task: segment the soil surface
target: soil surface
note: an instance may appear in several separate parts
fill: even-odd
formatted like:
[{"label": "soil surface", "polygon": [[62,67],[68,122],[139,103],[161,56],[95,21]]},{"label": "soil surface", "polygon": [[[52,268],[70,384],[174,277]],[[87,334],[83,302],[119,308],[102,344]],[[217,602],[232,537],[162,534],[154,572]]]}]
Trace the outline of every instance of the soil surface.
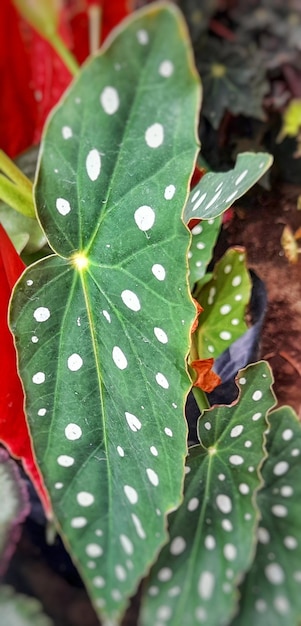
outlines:
[{"label": "soil surface", "polygon": [[274,389],[279,405],[290,404],[301,420],[301,253],[296,264],[289,263],[281,245],[281,237],[284,227],[288,224],[294,233],[301,225],[301,211],[297,209],[297,201],[301,191],[301,187],[283,185],[274,192],[263,192],[257,187],[256,195],[252,194],[249,206],[236,206],[234,217],[226,230],[226,238],[229,245],[242,245],[246,247],[249,267],[253,269],[265,283],[268,297],[268,305],[261,340],[260,358],[267,360],[271,365],[275,380]]}]

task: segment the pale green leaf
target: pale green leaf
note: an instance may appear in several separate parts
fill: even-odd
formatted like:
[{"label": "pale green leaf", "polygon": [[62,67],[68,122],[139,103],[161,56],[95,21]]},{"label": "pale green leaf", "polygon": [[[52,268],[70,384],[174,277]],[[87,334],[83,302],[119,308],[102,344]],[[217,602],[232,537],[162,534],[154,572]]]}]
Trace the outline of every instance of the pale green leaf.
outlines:
[{"label": "pale green leaf", "polygon": [[188,456],[184,501],[180,508],[170,516],[170,541],[163,549],[156,564],[152,569],[145,592],[142,614],[141,626],[158,626],[163,623],[167,626],[196,626],[200,624],[211,626],[227,624],[235,609],[238,599],[237,584],[252,562],[258,517],[258,510],[254,501],[254,494],[261,484],[258,470],[265,455],[263,446],[267,412],[274,404],[274,396],[271,390],[272,376],[267,363],[260,362],[241,371],[239,376],[240,394],[238,402],[231,406],[223,406],[204,411],[199,421],[198,429],[200,445],[192,447]]},{"label": "pale green leaf", "polygon": [[185,366],[191,327],[195,312],[188,289],[185,263],[190,237],[181,219],[197,148],[195,125],[201,92],[184,23],[176,7],[155,5],[132,17],[100,55],[89,61],[52,116],[43,139],[36,188],[37,213],[53,249],[58,253],[30,267],[19,282],[12,303],[12,324],[19,354],[19,367],[26,393],[26,410],[37,460],[50,494],[57,523],[99,614],[117,623],[131,595],[166,538],[165,514],[180,503],[186,447],[186,427],[183,415],[184,402],[190,385]]},{"label": "pale green leaf", "polygon": [[230,248],[215,266],[211,280],[205,283],[201,281],[200,288],[196,285],[194,296],[204,309],[199,319],[199,325],[193,336],[194,345],[197,352],[193,357],[203,359],[212,357],[216,358],[248,329],[245,320],[246,307],[249,302],[251,293],[251,282],[249,273],[246,266],[246,254],[244,248]]},{"label": "pale green leaf", "polygon": [[52,626],[52,620],[42,612],[42,608],[40,604],[37,600],[15,592],[11,587],[2,585],[0,589],[0,619],[1,626]]},{"label": "pale green leaf", "polygon": [[202,177],[200,181],[191,192],[185,208],[184,217],[187,224],[190,219],[211,219],[216,217],[221,214],[231,206],[234,202],[248,191],[263,175],[270,167],[272,163],[272,156],[267,153],[250,153],[246,152],[238,155],[234,169],[227,172],[217,173],[209,172]]}]

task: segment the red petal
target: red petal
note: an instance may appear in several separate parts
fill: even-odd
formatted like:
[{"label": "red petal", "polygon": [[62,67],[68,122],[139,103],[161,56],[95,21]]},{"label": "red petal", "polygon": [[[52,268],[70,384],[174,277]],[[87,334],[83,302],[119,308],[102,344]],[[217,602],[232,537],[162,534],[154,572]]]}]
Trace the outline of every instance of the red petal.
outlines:
[{"label": "red petal", "polygon": [[46,513],[50,514],[51,509],[49,499],[44,487],[39,470],[35,463],[25,416],[23,408],[24,396],[20,380],[17,373],[16,356],[13,339],[8,327],[7,319],[9,300],[12,288],[23,271],[25,266],[16,252],[5,231],[0,224],[0,287],[1,291],[0,312],[1,341],[0,362],[0,378],[1,382],[0,393],[0,440],[5,446],[13,457],[21,460],[25,470],[30,477],[41,499]]},{"label": "red petal", "polygon": [[24,49],[24,43],[19,29],[20,21],[17,13],[10,0],[1,0],[0,41],[0,64],[1,86],[0,111],[0,146],[11,158],[33,143],[35,120],[35,104],[30,84],[31,76],[29,51]]}]

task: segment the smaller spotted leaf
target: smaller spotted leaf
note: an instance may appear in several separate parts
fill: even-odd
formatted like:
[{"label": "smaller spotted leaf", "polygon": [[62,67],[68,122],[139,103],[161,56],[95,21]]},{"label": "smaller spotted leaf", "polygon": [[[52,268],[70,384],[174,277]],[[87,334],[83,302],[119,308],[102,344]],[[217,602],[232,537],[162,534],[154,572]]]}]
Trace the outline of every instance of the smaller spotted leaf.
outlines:
[{"label": "smaller spotted leaf", "polygon": [[192,235],[192,239],[190,249],[188,254],[189,262],[189,279],[191,288],[193,288],[194,283],[203,278],[205,274],[207,266],[211,260],[213,251],[219,232],[221,224],[221,217],[216,217],[218,218],[204,221],[194,226],[191,231]]},{"label": "smaller spotted leaf", "polygon": [[273,159],[271,155],[267,153],[250,153],[246,152],[238,155],[234,169],[227,172],[217,173],[209,172],[202,177],[200,181],[192,190],[185,208],[184,214],[184,218],[187,224],[192,219],[211,219],[217,217],[225,211],[239,198],[243,195],[257,182],[270,167]]},{"label": "smaller spotted leaf", "polygon": [[240,396],[237,402],[231,406],[223,406],[204,411],[198,422],[198,433],[201,444],[191,448],[187,461],[184,500],[180,508],[170,516],[170,541],[163,549],[156,564],[152,568],[145,592],[141,624],[145,626],[151,626],[163,623],[167,626],[187,626],[227,624],[235,609],[238,597],[237,585],[242,575],[249,567],[252,561],[258,515],[258,510],[254,502],[254,494],[261,484],[258,470],[265,455],[263,444],[267,423],[264,417],[274,404],[274,396],[271,390],[272,376],[269,366],[263,361],[241,371],[239,376]]},{"label": "smaller spotted leaf", "polygon": [[301,619],[301,596],[300,592],[301,574],[301,492],[300,469],[301,441],[301,425],[291,407],[282,407],[269,414],[271,429],[267,436],[266,446],[269,455],[262,468],[262,476],[264,480],[264,488],[258,493],[257,500],[261,515],[258,531],[258,547],[253,564],[240,589],[241,594],[240,611],[231,626],[254,626],[299,626]]},{"label": "smaller spotted leaf", "polygon": [[53,626],[52,620],[44,614],[40,602],[34,598],[15,592],[12,587],[3,584],[0,589],[0,606],[1,624],[4,626]]},{"label": "smaller spotted leaf", "polygon": [[251,288],[251,281],[246,265],[246,254],[244,248],[230,248],[215,266],[213,274],[210,280],[204,284],[202,280],[200,290],[197,283],[194,296],[204,309],[199,319],[199,325],[193,336],[193,359],[196,354],[201,359],[212,357],[216,358],[248,329],[244,320],[246,307],[250,300]]},{"label": "smaller spotted leaf", "polygon": [[186,260],[191,235],[181,219],[197,152],[196,121],[199,112],[200,88],[185,23],[176,6],[156,3],[129,18],[115,33],[100,52],[90,59],[56,108],[44,131],[34,192],[39,220],[54,253],[29,267],[18,282],[11,305],[11,323],[16,339],[19,369],[26,395],[26,412],[37,460],[49,493],[57,526],[86,586],[99,617],[109,623],[119,623],[129,599],[166,539],[166,514],[181,502],[186,450],[186,426],[183,409],[190,384],[186,362],[195,310],[188,287]]}]

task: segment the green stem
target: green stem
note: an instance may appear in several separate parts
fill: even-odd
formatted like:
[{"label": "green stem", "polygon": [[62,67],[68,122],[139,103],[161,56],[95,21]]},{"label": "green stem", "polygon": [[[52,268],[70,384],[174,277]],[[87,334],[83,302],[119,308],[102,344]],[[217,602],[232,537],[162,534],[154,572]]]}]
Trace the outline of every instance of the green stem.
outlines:
[{"label": "green stem", "polygon": [[74,56],[68,49],[65,44],[63,40],[58,33],[53,33],[49,39],[49,42],[57,53],[65,65],[73,76],[77,76],[80,70],[80,68]]},{"label": "green stem", "polygon": [[4,175],[0,174],[0,199],[16,210],[20,213],[28,217],[32,218],[36,218],[32,192],[33,191],[29,191],[23,187],[18,186],[13,182],[12,182]]},{"label": "green stem", "polygon": [[200,411],[201,412],[205,409],[209,409],[210,405],[207,399],[205,392],[198,387],[192,387],[192,391],[197,404]]},{"label": "green stem", "polygon": [[0,170],[12,181],[17,185],[19,189],[32,195],[32,189],[33,185],[31,181],[17,166],[8,156],[3,150],[0,150]]}]

